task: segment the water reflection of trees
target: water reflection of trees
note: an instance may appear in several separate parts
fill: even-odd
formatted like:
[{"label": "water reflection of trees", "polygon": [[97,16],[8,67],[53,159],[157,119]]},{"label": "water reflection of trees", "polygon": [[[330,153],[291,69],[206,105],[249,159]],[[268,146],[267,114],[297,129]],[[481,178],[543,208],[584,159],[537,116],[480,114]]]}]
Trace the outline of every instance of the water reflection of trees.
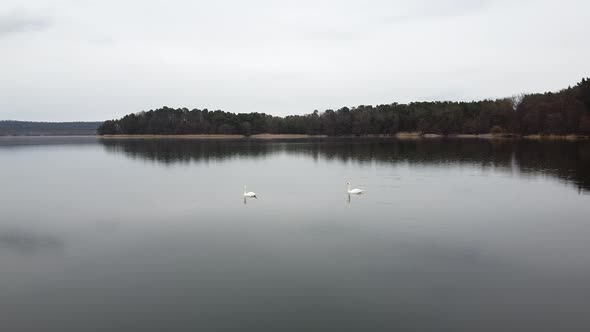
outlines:
[{"label": "water reflection of trees", "polygon": [[439,165],[458,164],[514,170],[523,173],[551,175],[572,183],[581,189],[590,190],[590,142],[582,141],[569,142],[561,141],[505,140],[452,139],[404,140],[382,139],[332,139],[268,141],[256,140],[181,140],[167,139],[153,140],[131,139],[102,139],[101,143],[109,153],[119,153],[132,158],[167,164],[197,162],[213,162],[239,158],[263,158],[278,153],[297,154],[330,161],[345,162],[392,164],[405,163],[412,165]]}]

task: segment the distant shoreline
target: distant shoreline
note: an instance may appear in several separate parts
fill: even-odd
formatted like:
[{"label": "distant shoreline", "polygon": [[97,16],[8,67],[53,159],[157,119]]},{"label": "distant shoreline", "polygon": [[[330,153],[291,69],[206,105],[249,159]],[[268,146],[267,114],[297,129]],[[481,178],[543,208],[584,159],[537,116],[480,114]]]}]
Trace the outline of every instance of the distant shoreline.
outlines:
[{"label": "distant shoreline", "polygon": [[239,139],[245,137],[242,135],[211,135],[189,134],[187,135],[97,135],[97,137],[107,139],[125,139],[129,138],[138,139]]},{"label": "distant shoreline", "polygon": [[542,135],[538,134],[528,135],[523,135],[511,133],[491,134],[493,133],[481,134],[449,134],[447,135],[422,133],[416,132],[409,133],[403,132],[405,133],[398,133],[392,136],[397,138],[404,139],[440,138],[459,138],[474,139],[472,138],[481,139],[516,139],[539,140],[586,140],[590,139],[590,136],[584,135],[577,135],[573,134],[567,135]]},{"label": "distant shoreline", "polygon": [[589,140],[590,136],[582,135],[542,135],[538,134],[530,135],[523,135],[506,133],[500,134],[452,134],[446,135],[415,132],[402,132],[392,135],[371,135],[349,136],[308,135],[304,134],[258,134],[249,136],[239,135],[209,134],[166,135],[0,135],[0,138],[20,138],[67,137],[73,138],[82,137],[93,137],[101,139],[222,139],[259,139],[263,140],[282,139],[299,139],[322,138],[384,138],[407,139],[435,139],[448,138],[471,139],[488,139],[507,140],[512,139],[516,140],[520,139],[531,140],[566,140],[570,141],[583,140]]},{"label": "distant shoreline", "polygon": [[402,132],[392,135],[376,135],[344,136],[313,135],[299,134],[260,134],[248,136],[241,135],[205,134],[171,135],[96,135],[100,138],[111,139],[124,139],[128,138],[149,139],[241,139],[245,138],[256,139],[298,139],[321,138],[386,138],[409,139],[455,138],[476,139],[517,139],[540,140],[589,140],[590,136],[580,135],[523,135],[506,133],[500,134],[452,134],[446,135],[415,132]]},{"label": "distant shoreline", "polygon": [[265,139],[269,139],[286,138],[290,139],[309,138],[324,138],[329,137],[324,135],[316,135],[294,134],[260,134],[248,136],[240,135],[211,134],[188,134],[186,135],[98,135],[99,138],[112,139],[124,139],[128,138],[151,139],[240,139],[244,138]]}]

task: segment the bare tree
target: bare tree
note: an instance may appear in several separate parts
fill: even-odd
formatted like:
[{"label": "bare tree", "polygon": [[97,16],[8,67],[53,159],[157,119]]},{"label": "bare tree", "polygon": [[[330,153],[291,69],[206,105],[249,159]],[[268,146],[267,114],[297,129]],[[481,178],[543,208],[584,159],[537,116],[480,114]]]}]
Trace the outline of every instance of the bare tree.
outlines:
[{"label": "bare tree", "polygon": [[522,102],[525,96],[524,92],[519,94],[514,95],[508,99],[511,101],[512,107],[515,111]]}]

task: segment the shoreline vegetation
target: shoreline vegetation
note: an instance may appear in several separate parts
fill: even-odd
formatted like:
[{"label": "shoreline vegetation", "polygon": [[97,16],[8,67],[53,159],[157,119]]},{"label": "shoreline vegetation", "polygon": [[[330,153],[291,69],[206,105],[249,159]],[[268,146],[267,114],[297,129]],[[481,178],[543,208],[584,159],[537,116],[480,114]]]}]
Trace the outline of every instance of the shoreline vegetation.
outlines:
[{"label": "shoreline vegetation", "polygon": [[42,122],[26,121],[0,120],[0,136],[76,136],[81,135],[85,136],[89,135],[93,135],[97,133],[97,129],[103,122]]},{"label": "shoreline vegetation", "polygon": [[288,139],[315,138],[324,138],[329,136],[323,135],[292,134],[270,134],[267,133],[263,134],[259,134],[247,136],[235,134],[203,134],[159,135],[140,134],[136,135],[97,135],[103,138],[109,139],[128,138],[155,139],[164,139],[168,138],[181,139],[240,139],[244,138],[263,139],[275,139],[279,138]]},{"label": "shoreline vegetation", "polygon": [[79,135],[46,135],[42,134],[36,135],[0,135],[0,139],[5,138],[18,138],[49,137],[88,138],[95,137],[108,140],[140,139],[149,140],[172,139],[195,140],[234,140],[249,139],[262,140],[301,139],[345,138],[355,139],[374,138],[408,140],[431,139],[475,139],[498,140],[562,140],[571,141],[590,140],[590,135],[541,135],[537,134],[529,135],[523,135],[511,133],[494,134],[490,133],[484,134],[449,134],[445,135],[428,133],[414,132],[400,132],[392,135],[358,135],[338,136],[318,135],[296,134],[259,134],[247,136],[243,135],[203,134],[160,135],[139,134],[133,135],[126,134],[116,135],[99,135],[95,134]]},{"label": "shoreline vegetation", "polygon": [[532,139],[578,139],[590,136],[590,79],[583,78],[577,85],[555,92],[517,95],[509,98],[464,102],[443,101],[439,102],[414,102],[407,104],[362,105],[351,108],[345,107],[335,110],[329,109],[322,112],[317,110],[304,115],[275,116],[263,113],[232,113],[219,110],[176,108],[163,107],[159,109],[129,114],[120,119],[106,121],[97,128],[98,135],[118,135],[138,137],[149,135],[153,137],[188,137],[221,138],[250,137],[259,139],[318,137],[344,137],[359,136],[364,137],[395,136],[399,138],[427,137],[452,137],[507,138],[522,137]]},{"label": "shoreline vegetation", "polygon": [[[348,136],[338,136],[335,138],[384,138],[407,139],[425,139],[448,138],[477,139],[517,139],[540,140],[589,140],[590,136],[586,135],[530,135],[508,134],[453,134],[445,135],[414,132],[402,132],[391,135],[370,135]],[[206,139],[241,139],[245,138],[254,139],[265,139],[269,140],[276,139],[300,139],[323,138],[332,138],[335,136],[319,135],[293,134],[259,134],[247,136],[243,135],[202,134],[170,135],[143,135],[98,135],[98,137],[105,139]]]}]

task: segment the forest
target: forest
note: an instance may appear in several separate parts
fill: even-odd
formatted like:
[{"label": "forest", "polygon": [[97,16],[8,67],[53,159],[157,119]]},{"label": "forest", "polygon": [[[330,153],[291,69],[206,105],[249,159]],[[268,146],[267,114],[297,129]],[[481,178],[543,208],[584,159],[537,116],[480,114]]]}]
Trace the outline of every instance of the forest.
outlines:
[{"label": "forest", "polygon": [[103,123],[99,122],[43,122],[21,121],[16,121],[4,120],[0,122],[0,136],[22,136],[51,135],[95,135],[97,132],[97,128]]},{"label": "forest", "polygon": [[329,109],[322,112],[316,110],[309,114],[280,117],[262,113],[232,113],[219,110],[214,111],[182,108],[176,109],[165,107],[159,109],[129,114],[120,119],[106,121],[97,129],[98,135],[174,135],[197,134],[235,134],[248,136],[261,133],[280,134],[298,134],[340,136],[391,135],[401,132],[416,132],[446,135],[455,134],[508,134],[529,135],[533,134],[548,135],[586,135],[590,134],[590,79],[585,78],[576,85],[557,92],[523,94],[501,99],[464,102],[439,101],[435,102],[414,102],[407,104],[394,103],[374,106],[362,105],[351,108],[345,107],[335,110]]}]

